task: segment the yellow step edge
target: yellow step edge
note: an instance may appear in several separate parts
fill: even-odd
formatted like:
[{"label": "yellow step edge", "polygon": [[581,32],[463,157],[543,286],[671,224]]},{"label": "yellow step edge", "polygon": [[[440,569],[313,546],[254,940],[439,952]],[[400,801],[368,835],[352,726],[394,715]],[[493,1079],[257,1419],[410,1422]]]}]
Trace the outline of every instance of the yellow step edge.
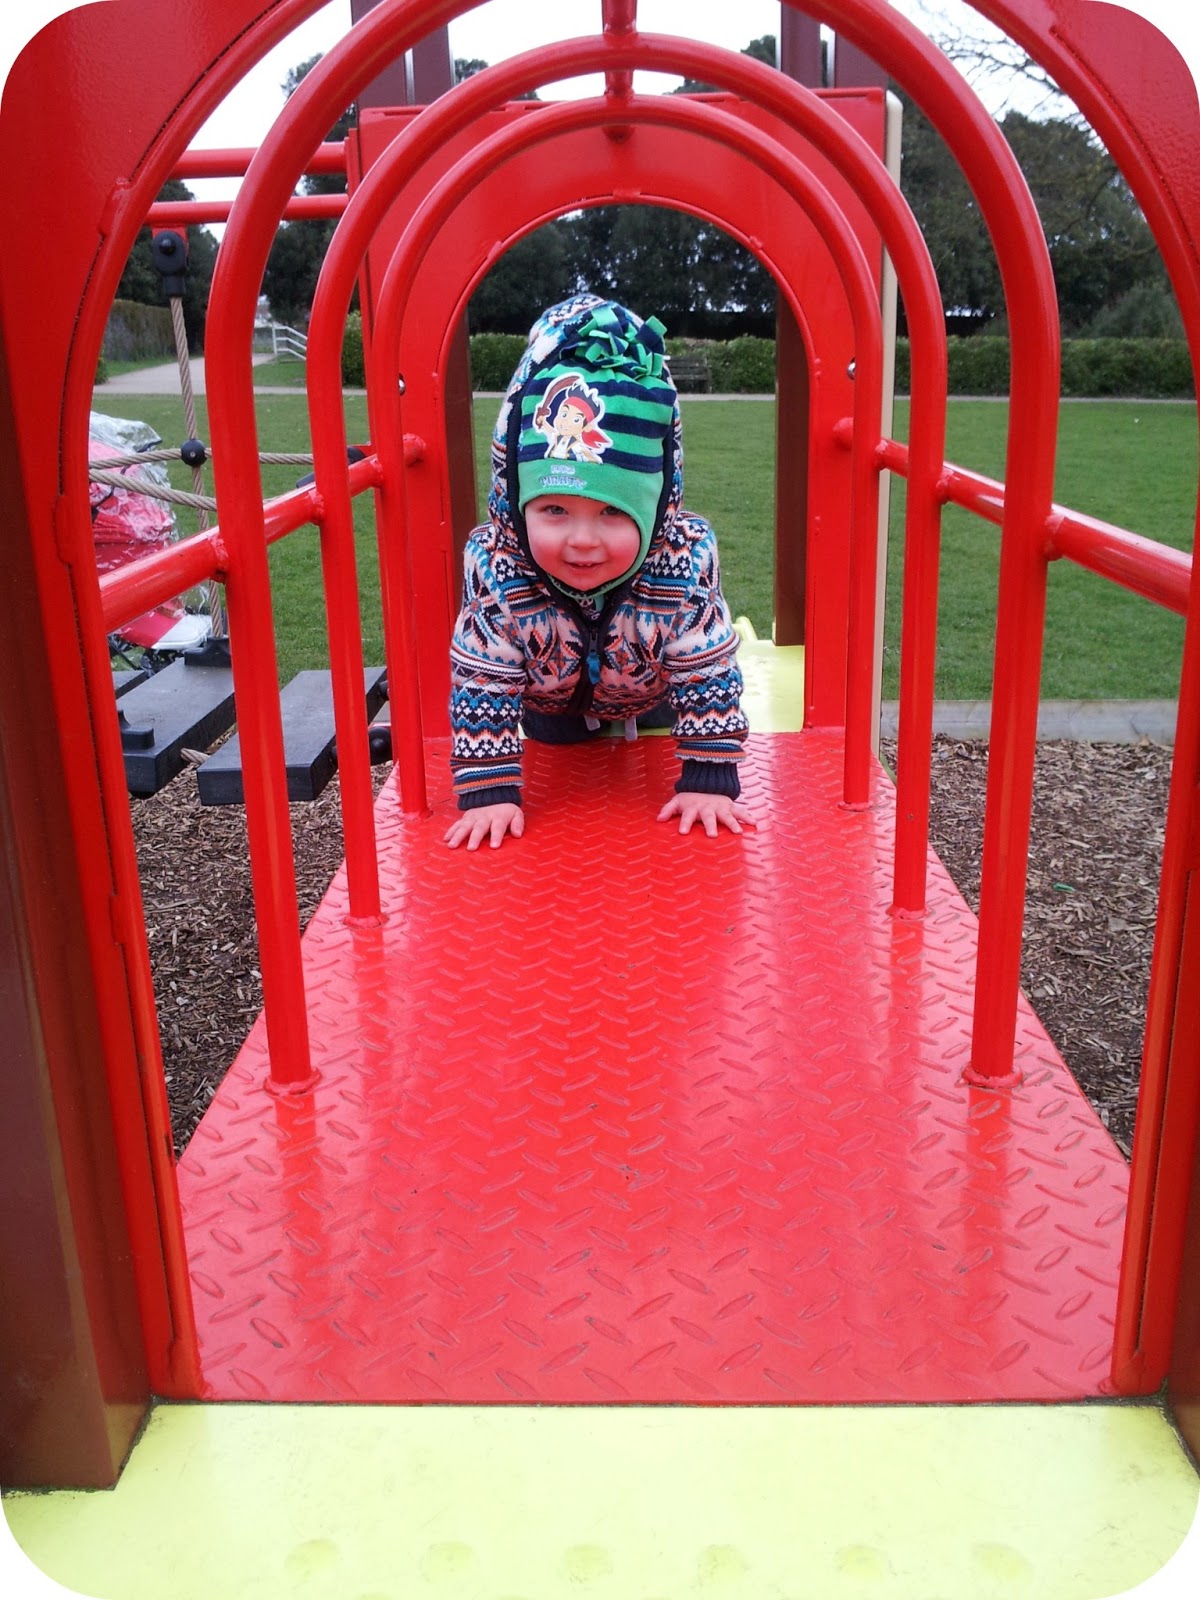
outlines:
[{"label": "yellow step edge", "polygon": [[1197,1473],[1163,1414],[1153,1405],[796,1408],[372,1407],[160,1404],[113,1492],[18,1495],[4,1502],[8,1522],[23,1551],[59,1584],[105,1600],[558,1600],[577,1593],[595,1600],[1009,1600],[1093,1600],[1127,1591],[1168,1564],[1196,1519]]}]

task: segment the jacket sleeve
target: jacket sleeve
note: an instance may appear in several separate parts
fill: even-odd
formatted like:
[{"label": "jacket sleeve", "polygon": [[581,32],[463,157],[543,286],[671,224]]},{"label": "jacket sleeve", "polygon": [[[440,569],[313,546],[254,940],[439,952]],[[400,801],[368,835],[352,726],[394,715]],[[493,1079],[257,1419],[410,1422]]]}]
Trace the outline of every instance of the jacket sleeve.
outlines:
[{"label": "jacket sleeve", "polygon": [[451,771],[460,810],[501,803],[520,804],[521,772],[521,746],[518,731],[526,675],[525,654],[518,629],[492,573],[487,551],[472,537],[465,550],[463,602],[452,637],[450,715],[452,732]]},{"label": "jacket sleeve", "polygon": [[677,791],[723,793],[737,799],[740,789],[736,764],[743,759],[748,724],[739,704],[744,682],[736,660],[738,639],[721,586],[716,542],[711,529],[703,524],[704,532],[694,548],[693,582],[665,652],[669,694],[676,716],[674,732],[683,768]]}]

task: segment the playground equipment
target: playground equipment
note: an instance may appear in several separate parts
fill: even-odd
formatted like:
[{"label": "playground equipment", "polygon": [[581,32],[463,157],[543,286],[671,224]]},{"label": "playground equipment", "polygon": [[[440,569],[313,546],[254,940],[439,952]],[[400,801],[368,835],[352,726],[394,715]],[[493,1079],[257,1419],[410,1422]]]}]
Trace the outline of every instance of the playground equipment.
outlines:
[{"label": "playground equipment", "polygon": [[[36,596],[39,639],[64,615],[78,620],[79,658],[53,661],[54,727],[33,727],[5,684],[1,727],[60,780],[47,794],[10,768],[4,797],[16,946],[34,980],[17,1012],[30,1062],[7,1135],[38,1213],[80,1268],[13,1296],[21,1372],[53,1341],[63,1379],[36,1415],[21,1411],[16,1473],[25,1482],[111,1482],[150,1394],[191,1399],[732,1404],[1075,1399],[1168,1392],[1193,1438],[1200,1371],[1195,1171],[1198,1122],[1193,806],[1200,766],[1200,670],[1188,559],[1052,505],[1059,339],[1048,259],[1026,186],[992,122],[928,41],[878,0],[833,0],[812,9],[884,64],[934,119],[969,173],[998,249],[1014,335],[1007,485],[946,466],[944,325],[928,252],[882,161],[883,93],[817,94],[786,74],[692,41],[639,33],[633,0],[605,0],[601,33],[502,62],[422,109],[370,100],[370,85],[397,55],[422,49],[461,5],[394,0],[369,11],[306,78],[248,167],[212,282],[207,354],[218,525],[99,586],[85,555],[86,406],[107,304],[132,236],[204,115],[241,72],[313,6],[286,0],[267,10],[202,0],[129,126],[107,124],[90,88],[55,110],[69,125],[13,183],[30,219],[67,228],[47,274],[24,258],[0,261],[8,381],[23,440],[55,439],[53,451],[10,446],[3,461],[21,517],[14,578]],[[807,464],[804,731],[754,734],[750,789],[765,826],[748,840],[686,841],[655,828],[647,798],[668,781],[661,740],[545,752],[530,764],[529,835],[494,861],[442,849],[443,678],[460,512],[455,334],[470,289],[512,239],[570,206],[638,198],[680,205],[721,222],[775,271],[804,349]],[[1069,558],[1187,614],[1188,626],[1137,1139],[1129,1173],[1018,993],[1020,931],[1046,568]],[[115,618],[213,576],[226,586],[266,1006],[178,1171],[171,1157],[153,1005],[104,639]],[[1114,151],[1155,229],[1193,342],[1200,334],[1195,90],[1176,56],[1122,11],[1085,0],[988,0],[982,6],[1055,74]],[[939,512],[946,500],[980,509],[1002,525],[992,746],[979,930],[926,846]],[[262,266],[298,176],[345,103],[366,105],[349,163],[354,182],[320,279],[307,344],[315,483],[263,506],[249,356]],[[309,520],[320,526],[347,863],[300,946],[265,549]],[[26,137],[44,124],[38,83],[86,58],[107,93],[158,54],[165,18],[142,0],[118,0],[48,28],[14,70],[5,111]],[[879,471],[908,476],[900,765],[895,797],[872,755]],[[374,804],[351,524],[352,497],[375,492],[396,772]],[[908,450],[885,436],[878,241],[900,279],[913,342],[913,412]],[[367,287],[370,449],[348,463],[340,391],[341,324],[356,279]],[[589,69],[605,73],[604,96],[559,106],[516,101],[527,89]],[[633,92],[637,67],[683,71],[722,92],[674,102]],[[618,993],[599,952],[614,928],[627,966]],[[784,55],[816,37],[783,7]],[[69,187],[84,198],[65,221],[45,198]],[[29,335],[32,299],[63,309]],[[493,979],[522,952],[516,995]],[[63,919],[82,934],[59,959]]]}]

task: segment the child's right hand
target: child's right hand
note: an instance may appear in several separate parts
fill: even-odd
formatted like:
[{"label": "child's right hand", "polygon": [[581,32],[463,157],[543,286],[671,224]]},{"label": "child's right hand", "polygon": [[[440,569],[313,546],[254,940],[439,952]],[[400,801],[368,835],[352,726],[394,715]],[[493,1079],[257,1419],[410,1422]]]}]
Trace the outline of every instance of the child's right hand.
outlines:
[{"label": "child's right hand", "polygon": [[492,849],[499,848],[507,832],[518,839],[524,832],[523,810],[518,806],[508,803],[481,807],[461,813],[444,835],[445,840],[452,849],[465,842],[468,850],[476,850],[487,838]]}]

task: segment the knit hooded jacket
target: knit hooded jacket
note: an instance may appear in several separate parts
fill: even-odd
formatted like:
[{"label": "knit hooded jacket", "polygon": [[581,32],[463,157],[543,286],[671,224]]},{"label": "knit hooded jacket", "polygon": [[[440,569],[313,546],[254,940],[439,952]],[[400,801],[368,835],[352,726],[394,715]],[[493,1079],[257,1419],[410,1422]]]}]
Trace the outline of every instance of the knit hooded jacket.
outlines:
[{"label": "knit hooded jacket", "polygon": [[[517,469],[510,448],[510,419],[530,378],[569,349],[573,329],[606,301],[584,294],[553,307],[539,318],[501,406],[492,441],[488,521],[473,530],[465,549],[463,601],[451,644],[452,772],[460,809],[521,801],[521,711],[627,720],[668,701],[674,713],[674,735],[682,769],[676,790],[738,796],[737,770],[748,728],[739,704],[743,681],[736,662],[737,638],[721,588],[715,536],[706,521],[682,509],[682,453],[679,411],[676,401],[658,517],[644,561],[618,588],[596,599],[564,592],[533,560],[517,503]],[[616,307],[636,327],[640,319]]]}]

